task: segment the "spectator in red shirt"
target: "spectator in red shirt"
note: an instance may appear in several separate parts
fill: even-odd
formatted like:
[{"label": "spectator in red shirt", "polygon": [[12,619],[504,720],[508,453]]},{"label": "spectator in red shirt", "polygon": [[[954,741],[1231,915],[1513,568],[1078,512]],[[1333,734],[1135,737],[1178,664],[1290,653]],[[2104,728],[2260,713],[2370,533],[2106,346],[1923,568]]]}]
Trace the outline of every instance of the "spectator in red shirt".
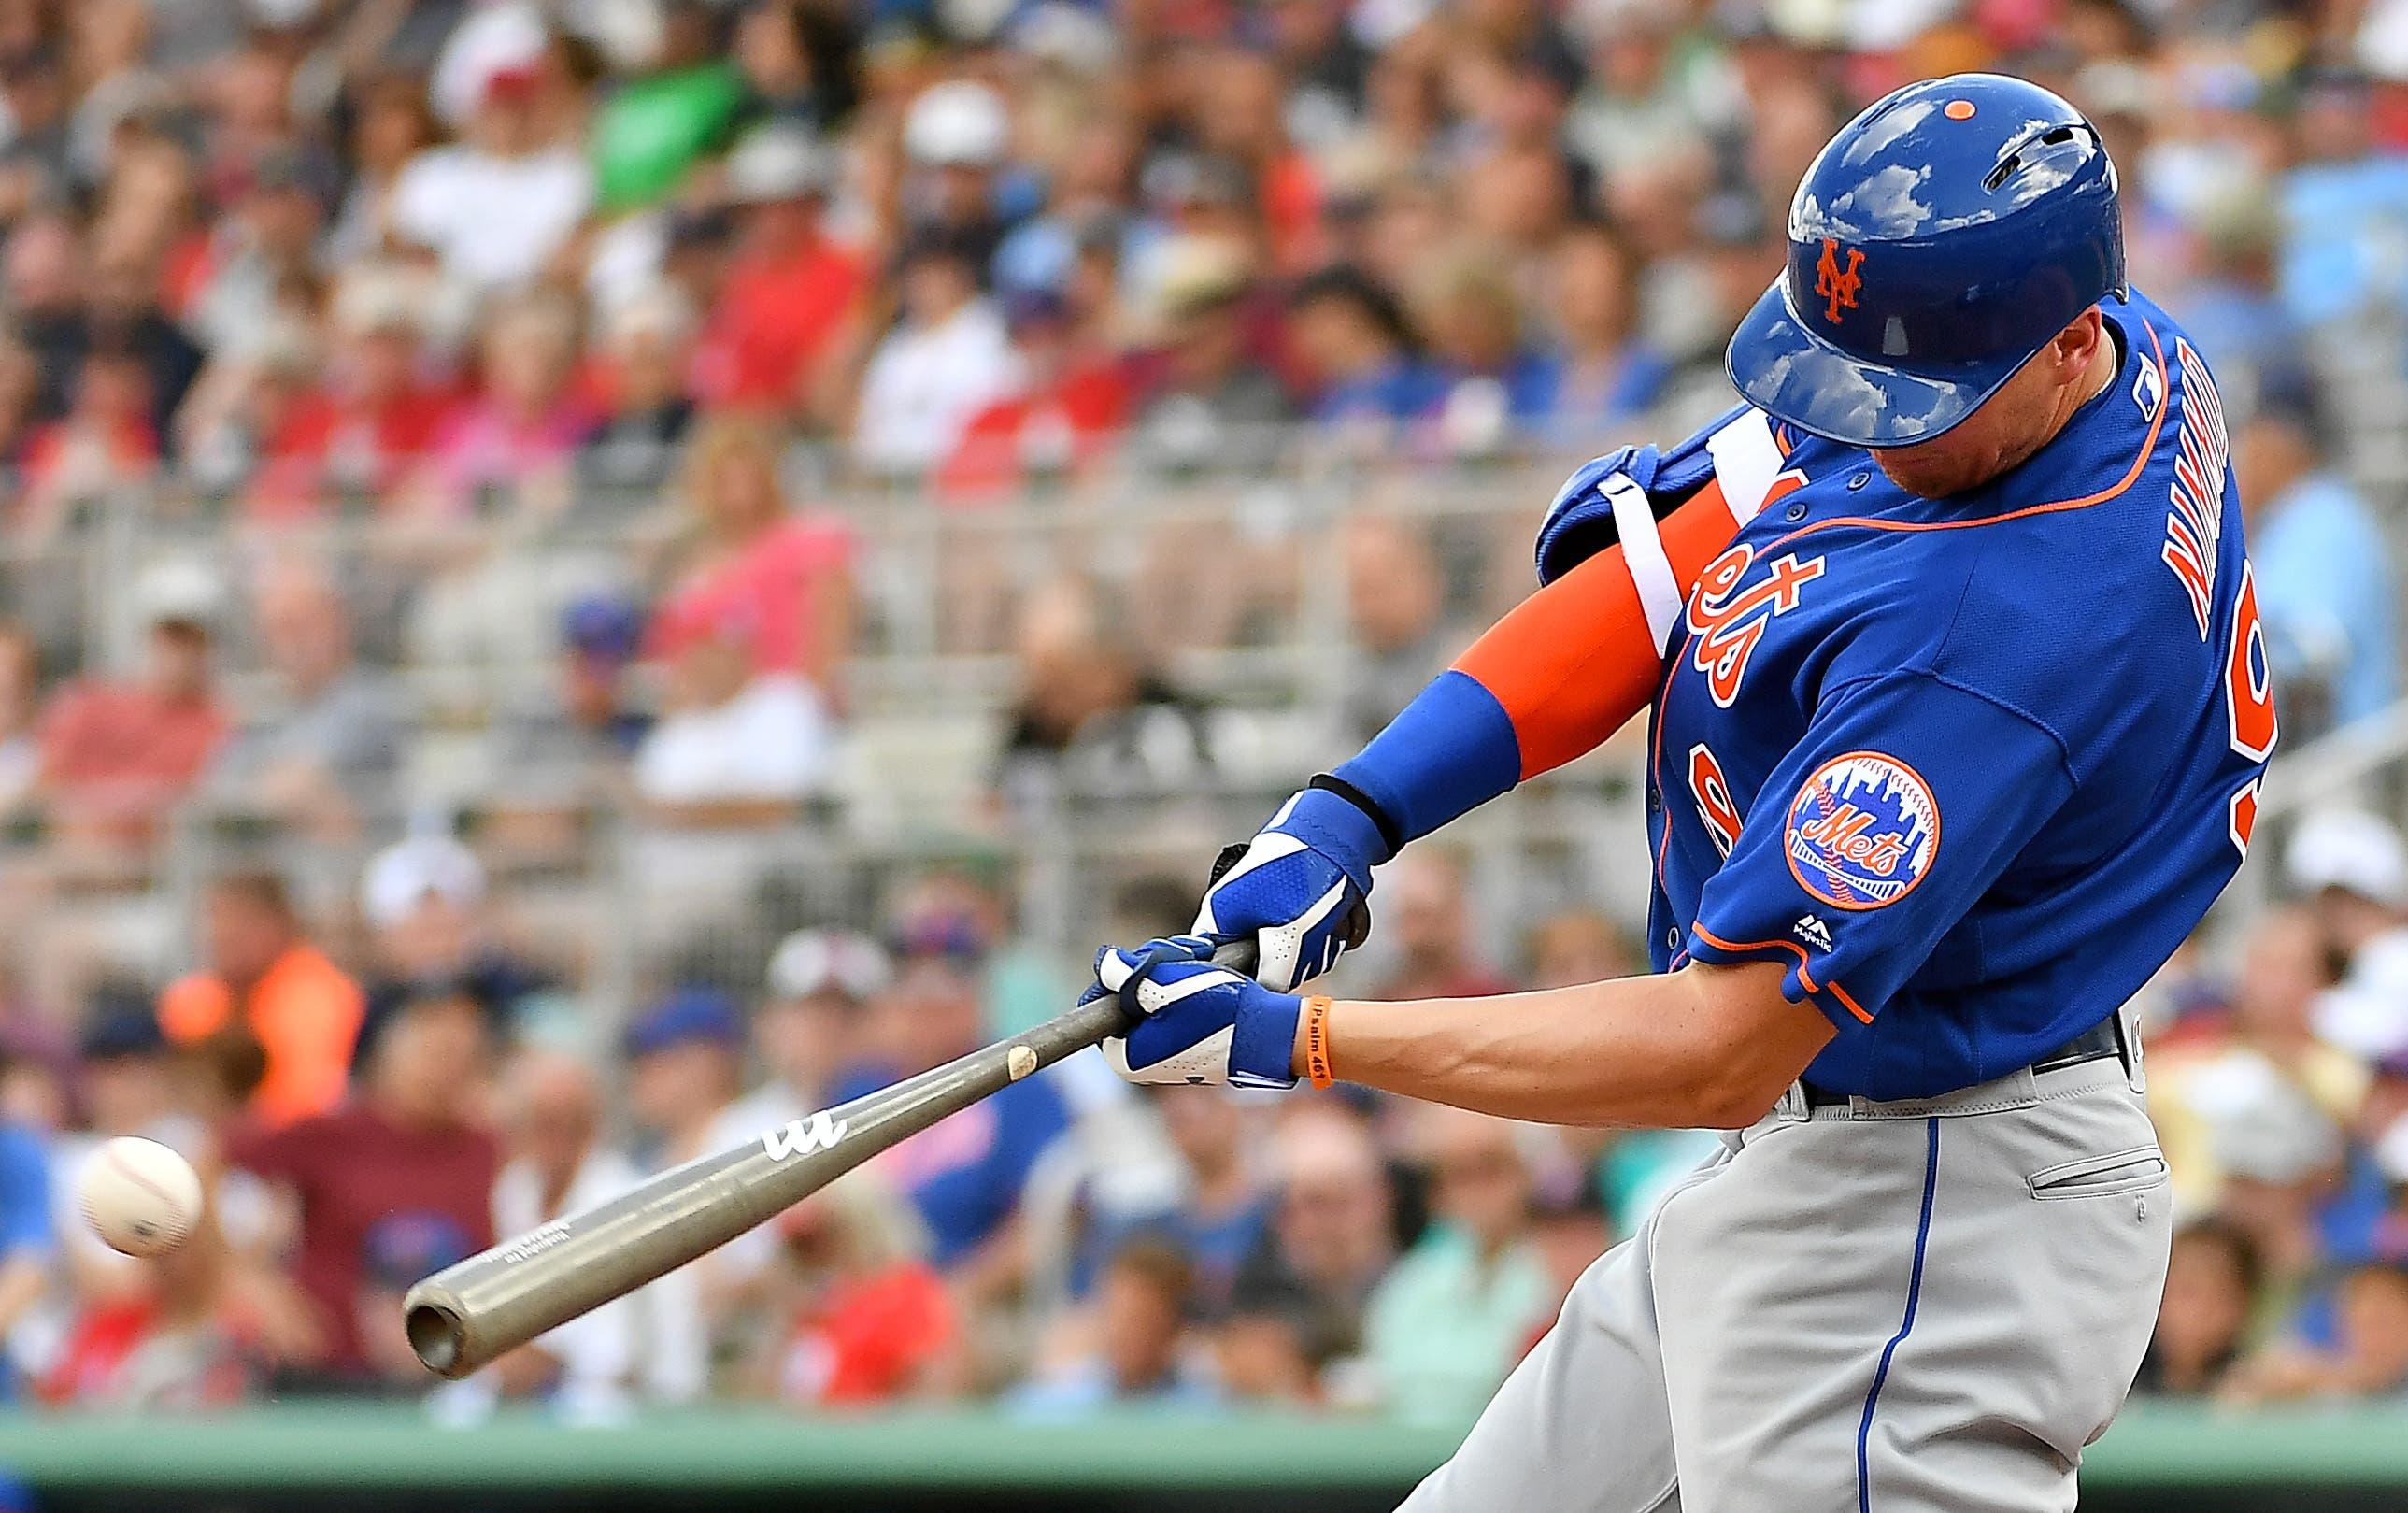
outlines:
[{"label": "spectator in red shirt", "polygon": [[193,563],[169,561],[154,565],[135,585],[149,628],[147,661],[139,678],[126,682],[83,681],[62,692],[41,724],[39,788],[61,841],[107,847],[145,845],[155,837],[166,812],[200,776],[228,728],[212,682],[212,627],[221,607],[221,585],[208,569]]},{"label": "spectator in red shirt", "polygon": [[466,994],[434,991],[408,1001],[376,1027],[360,1093],[342,1106],[278,1130],[240,1131],[229,1144],[232,1161],[288,1194],[297,1226],[292,1276],[316,1315],[324,1341],[320,1356],[302,1364],[303,1375],[355,1386],[369,1377],[372,1362],[393,1359],[386,1341],[371,1351],[364,1326],[400,1329],[399,1308],[363,1308],[376,1291],[378,1263],[401,1250],[456,1258],[492,1243],[491,1193],[502,1160],[497,1141],[480,1122],[490,1057],[486,1012]]},{"label": "spectator in red shirt", "polygon": [[723,415],[703,426],[689,448],[685,474],[692,515],[685,539],[675,554],[670,581],[649,630],[647,652],[655,658],[675,659],[697,641],[718,638],[731,623],[744,627],[752,658],[752,673],[796,673],[824,693],[851,642],[853,607],[850,535],[833,519],[791,515],[779,483],[777,440],[769,427],[748,418]]},{"label": "spectator in red shirt", "polygon": [[832,169],[821,149],[797,128],[774,126],[756,131],[731,154],[726,170],[729,192],[742,209],[740,238],[701,336],[695,367],[698,390],[707,401],[818,412],[839,337],[860,303],[867,283],[867,263],[858,252],[829,238],[822,224],[822,209]]},{"label": "spectator in red shirt", "polygon": [[95,346],[86,353],[75,382],[72,407],[63,419],[38,427],[28,436],[23,463],[26,487],[20,516],[26,538],[44,540],[68,526],[76,510],[109,492],[141,483],[150,477],[160,456],[159,436],[152,424],[152,387],[143,356],[131,346],[112,342]]},{"label": "spectator in red shirt", "polygon": [[434,445],[458,401],[453,389],[430,378],[423,353],[422,295],[406,272],[371,267],[347,277],[334,301],[334,321],[339,335],[325,383],[280,409],[261,442],[263,466],[251,484],[246,503],[254,519],[282,519],[320,513],[333,501],[358,497],[373,508],[387,508],[405,498],[400,484]]},{"label": "spectator in red shirt", "polygon": [[1013,347],[1025,376],[1020,390],[977,412],[937,477],[940,487],[953,497],[990,497],[1009,492],[1027,481],[1067,475],[1099,456],[1121,427],[1130,406],[1130,384],[1114,354],[1082,339],[1066,300],[1053,291],[1030,290],[1010,296],[1005,310]]},{"label": "spectator in red shirt", "polygon": [[859,1406],[953,1392],[960,1384],[961,1318],[939,1273],[921,1257],[925,1238],[909,1206],[875,1172],[857,1172],[781,1216],[773,1227],[781,1252],[768,1305],[777,1330],[756,1373],[763,1394],[800,1406]]}]

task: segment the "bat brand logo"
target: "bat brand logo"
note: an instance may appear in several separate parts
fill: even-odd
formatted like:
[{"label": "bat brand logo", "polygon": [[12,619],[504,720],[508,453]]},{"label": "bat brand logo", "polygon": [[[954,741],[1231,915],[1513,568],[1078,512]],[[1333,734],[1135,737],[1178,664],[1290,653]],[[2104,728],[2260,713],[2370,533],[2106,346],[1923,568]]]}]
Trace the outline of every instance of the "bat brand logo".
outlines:
[{"label": "bat brand logo", "polygon": [[1854,248],[1846,249],[1844,267],[1840,260],[1841,252],[1837,238],[1826,238],[1818,264],[1814,293],[1828,301],[1825,312],[1827,320],[1833,324],[1839,324],[1842,310],[1856,309],[1862,279],[1859,271],[1864,259],[1863,251]]},{"label": "bat brand logo", "polygon": [[499,1254],[503,1261],[513,1263],[528,1260],[549,1249],[567,1237],[567,1226],[562,1220],[552,1220],[501,1247]]},{"label": "bat brand logo", "polygon": [[1859,751],[1827,761],[1801,786],[1787,814],[1784,849],[1794,878],[1813,897],[1842,910],[1863,911],[1885,907],[1909,894],[1930,870],[1940,835],[1940,815],[1929,786],[1913,768],[1885,754]]},{"label": "bat brand logo", "polygon": [[781,1129],[766,1131],[762,1137],[765,1151],[770,1160],[777,1160],[834,1149],[847,1132],[847,1121],[833,1118],[829,1113],[822,1111],[804,1118],[791,1121]]}]

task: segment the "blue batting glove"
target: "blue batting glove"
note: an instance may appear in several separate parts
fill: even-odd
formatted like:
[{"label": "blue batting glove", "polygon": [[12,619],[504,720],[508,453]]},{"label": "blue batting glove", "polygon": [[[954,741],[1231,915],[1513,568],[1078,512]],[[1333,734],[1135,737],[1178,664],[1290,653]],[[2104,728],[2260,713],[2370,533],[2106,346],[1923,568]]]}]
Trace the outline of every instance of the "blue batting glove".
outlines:
[{"label": "blue batting glove", "polygon": [[1285,1088],[1294,1087],[1293,1058],[1302,1000],[1292,994],[1276,992],[1241,974],[1210,963],[1214,942],[1199,935],[1157,940],[1135,951],[1106,946],[1096,959],[1096,983],[1081,998],[1082,1003],[1117,994],[1140,1018],[1125,1034],[1102,1042],[1107,1059],[1119,1076],[1138,1084],[1213,1084]]},{"label": "blue batting glove", "polygon": [[1192,929],[1196,934],[1225,942],[1251,940],[1256,948],[1255,981],[1279,991],[1291,991],[1331,968],[1345,951],[1362,944],[1369,929],[1371,867],[1390,855],[1379,825],[1364,808],[1336,791],[1312,786],[1290,798],[1249,843],[1224,851]]}]

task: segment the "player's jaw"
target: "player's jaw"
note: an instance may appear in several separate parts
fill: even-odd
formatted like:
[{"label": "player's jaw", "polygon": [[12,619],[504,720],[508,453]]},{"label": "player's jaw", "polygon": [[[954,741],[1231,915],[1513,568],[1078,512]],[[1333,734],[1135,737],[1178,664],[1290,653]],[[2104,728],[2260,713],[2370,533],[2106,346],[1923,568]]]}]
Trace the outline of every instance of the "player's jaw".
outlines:
[{"label": "player's jaw", "polygon": [[2065,328],[1967,417],[1936,438],[1910,445],[1870,449],[1879,467],[1891,483],[1912,495],[1936,498],[1967,492],[1992,481],[2030,457],[2056,436],[2082,403],[2099,392],[2111,378],[2115,351],[2100,311],[2093,306]]}]

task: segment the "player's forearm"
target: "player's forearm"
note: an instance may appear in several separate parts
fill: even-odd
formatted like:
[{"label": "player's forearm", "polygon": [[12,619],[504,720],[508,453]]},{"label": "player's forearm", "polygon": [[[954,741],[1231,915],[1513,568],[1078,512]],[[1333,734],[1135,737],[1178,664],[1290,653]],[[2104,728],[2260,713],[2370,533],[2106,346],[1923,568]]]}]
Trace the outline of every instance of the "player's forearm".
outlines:
[{"label": "player's forearm", "polygon": [[[1555,1124],[1736,1128],[1760,1118],[1834,1032],[1818,1013],[1780,997],[1781,968],[1774,964],[1706,967],[1502,997],[1389,1002],[1337,1001],[1328,1014],[1331,1063],[1340,1080],[1501,1117]],[[1307,1072],[1301,1024],[1295,1067]]]}]

